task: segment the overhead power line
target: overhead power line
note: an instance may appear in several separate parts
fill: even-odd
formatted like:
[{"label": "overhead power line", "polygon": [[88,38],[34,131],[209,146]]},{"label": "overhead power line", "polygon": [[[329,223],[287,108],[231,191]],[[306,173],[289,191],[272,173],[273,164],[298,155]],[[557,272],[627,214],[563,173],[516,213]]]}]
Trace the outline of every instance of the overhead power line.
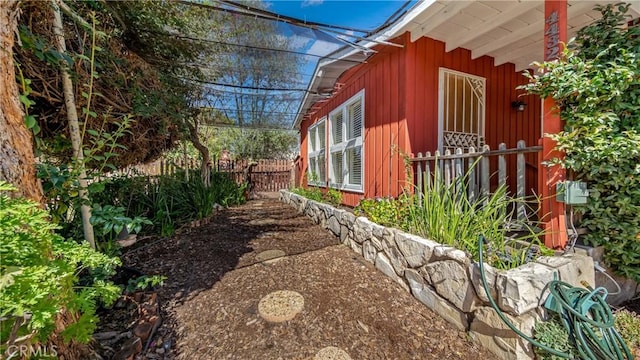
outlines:
[{"label": "overhead power line", "polygon": [[[275,20],[291,24],[305,27],[335,29],[347,31],[351,31],[365,34],[370,32],[370,30],[365,30],[349,27],[303,20],[288,16],[275,13],[270,11],[257,8],[247,5],[225,0],[218,0],[218,2],[224,4],[247,11],[253,12],[250,14],[243,12],[242,14],[251,15],[261,15],[260,18],[270,20]],[[213,5],[184,0],[178,0],[178,2],[183,4],[225,11],[230,10],[230,12],[235,13],[235,11],[231,9],[223,8]]]},{"label": "overhead power line", "polygon": [[[208,4],[198,3],[190,1],[180,0],[176,0],[180,3],[206,8],[219,11],[227,12],[232,14],[252,17],[265,20],[278,21],[301,27],[308,28],[319,31],[324,31],[338,35],[333,37],[340,41],[344,42],[365,51],[371,51],[371,49],[367,49],[357,44],[348,41],[343,38],[352,38],[359,41],[365,41],[398,47],[405,47],[402,45],[391,42],[366,38],[367,35],[361,36],[338,31],[336,30],[337,26],[332,26],[310,25],[311,23],[304,20],[294,18],[263,10],[244,5],[234,3],[230,1],[219,0],[220,3],[235,6],[245,10],[240,11]],[[368,34],[370,31],[358,31],[351,29],[345,31],[362,32]]]},{"label": "overhead power line", "polygon": [[254,90],[279,91],[304,92],[321,95],[319,93],[305,89],[292,88],[263,87],[247,86],[241,85],[220,83],[216,82],[203,80],[184,77],[179,77],[181,79],[194,82],[205,84],[235,88]]},{"label": "overhead power line", "polygon": [[251,125],[247,125],[225,124],[208,124],[204,123],[199,125],[214,128],[228,128],[244,130],[261,131],[275,131],[290,132],[294,133],[299,131],[294,129],[286,128],[270,127],[266,127]]},{"label": "overhead power line", "polygon": [[297,115],[300,113],[296,112],[292,112],[272,110],[256,110],[237,108],[210,107],[207,108],[220,111],[238,112],[249,113],[269,115]]},{"label": "overhead power line", "polygon": [[[221,65],[217,64],[212,66],[211,64],[198,63],[194,62],[178,62],[165,60],[153,59],[148,62],[155,65],[178,65],[187,68],[213,70],[213,71],[217,70],[230,72],[239,71],[236,66]],[[315,74],[302,72],[281,71],[277,69],[271,72],[272,73],[274,72],[285,75],[296,76],[309,77]],[[300,82],[300,84],[307,84],[307,82]]]},{"label": "overhead power line", "polygon": [[277,52],[286,53],[304,56],[308,56],[333,60],[339,60],[347,62],[364,63],[364,61],[352,60],[348,59],[344,59],[336,57],[328,57],[321,55],[307,53],[299,51],[289,50],[285,49],[271,48],[226,42],[215,40],[201,38],[184,35],[167,33],[168,32],[162,32],[147,30],[141,30],[151,34],[169,36],[174,37],[178,39],[187,40],[210,43],[227,46],[239,47],[251,49],[256,50]]}]

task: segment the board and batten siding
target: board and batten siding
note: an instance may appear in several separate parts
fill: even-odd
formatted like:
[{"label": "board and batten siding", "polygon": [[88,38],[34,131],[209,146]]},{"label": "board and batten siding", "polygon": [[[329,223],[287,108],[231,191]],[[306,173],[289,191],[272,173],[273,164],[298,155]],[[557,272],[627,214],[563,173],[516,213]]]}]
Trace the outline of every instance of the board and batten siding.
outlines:
[{"label": "board and batten siding", "polygon": [[[410,42],[410,35],[406,33],[392,41],[404,44],[403,48],[378,46],[375,50],[379,52],[369,58],[367,63],[361,64],[345,72],[338,80],[339,88],[330,99],[314,105],[315,112],[300,123],[302,168],[307,170],[307,129],[363,89],[365,94],[364,169],[364,193],[343,191],[343,204],[355,207],[362,198],[398,196],[404,187],[411,187],[406,180],[403,154],[409,155],[438,149],[438,80],[441,67],[486,78],[485,141],[492,149],[496,149],[499,143],[506,143],[508,148],[515,147],[519,140],[523,140],[528,144],[535,145],[540,137],[541,107],[539,97],[532,95],[519,96],[525,92],[515,88],[528,80],[509,63],[495,67],[493,58],[485,56],[472,60],[470,51],[459,48],[447,53],[443,42],[423,37],[414,42]],[[527,189],[537,189],[537,154],[527,154]],[[522,100],[527,104],[525,112],[518,112],[511,107],[511,101]],[[304,170],[301,175],[301,184],[306,185]],[[507,167],[515,169],[515,161]]]},{"label": "board and batten siding", "polygon": [[404,53],[393,48],[380,48],[378,53],[365,64],[359,65],[347,71],[338,81],[341,85],[340,89],[334,93],[333,97],[324,103],[316,104],[319,108],[310,119],[305,119],[301,124],[301,154],[303,154],[303,168],[307,169],[307,131],[309,127],[364,89],[364,155],[363,192],[343,191],[343,203],[350,206],[356,206],[363,197],[398,196],[405,185],[405,172],[401,152],[409,152],[407,145],[407,134],[404,103],[405,91],[405,68]]},{"label": "board and batten siding", "polygon": [[[410,148],[413,153],[438,150],[438,113],[439,69],[444,68],[485,78],[486,93],[485,102],[485,142],[492,149],[497,149],[500,143],[505,143],[508,148],[516,148],[518,140],[523,140],[529,145],[537,145],[541,135],[541,103],[539,97],[534,95],[526,95],[524,91],[515,89],[520,85],[526,84],[529,80],[520,72],[516,72],[514,65],[510,63],[494,66],[494,58],[487,56],[472,59],[470,50],[459,48],[446,53],[444,43],[430,38],[423,37],[414,42],[407,42],[406,47],[402,50],[406,52],[407,86],[406,94],[407,120]],[[526,159],[527,164],[526,181],[528,190],[537,189],[537,154],[527,154]],[[512,108],[511,103],[519,100],[527,104],[524,112],[519,112]],[[516,169],[516,161],[514,157],[507,160],[509,169]],[[509,184],[515,189],[515,178]]]}]

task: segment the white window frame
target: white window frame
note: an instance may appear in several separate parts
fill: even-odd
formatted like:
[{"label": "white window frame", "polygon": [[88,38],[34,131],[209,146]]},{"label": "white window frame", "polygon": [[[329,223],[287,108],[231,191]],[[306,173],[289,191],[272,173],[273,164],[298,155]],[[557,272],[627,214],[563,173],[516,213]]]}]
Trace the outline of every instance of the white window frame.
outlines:
[{"label": "white window frame", "polygon": [[479,123],[477,124],[478,130],[476,134],[478,137],[477,143],[473,145],[477,149],[481,148],[485,141],[486,105],[486,79],[483,77],[442,67],[439,68],[438,122],[438,148],[440,152],[444,152],[445,148],[444,144],[445,120],[445,102],[447,98],[447,94],[445,94],[445,78],[447,74],[458,76],[474,80],[480,83],[482,88],[481,104],[482,108],[480,115]]},{"label": "white window frame", "polygon": [[[309,185],[326,187],[326,138],[327,134],[326,129],[326,117],[323,118],[308,128],[307,145],[308,152],[307,177],[307,184]],[[314,181],[312,174],[316,174],[321,175],[320,166],[320,162],[321,160],[325,167],[325,174],[323,178],[319,178]],[[324,139],[320,139],[319,131],[322,127],[325,131]],[[316,165],[314,169],[311,169],[312,159],[315,159],[315,163]],[[311,145],[315,142],[315,147]]]},{"label": "white window frame", "polygon": [[[328,124],[327,136],[329,136],[329,150],[327,155],[328,163],[329,187],[360,193],[364,193],[365,175],[364,169],[365,165],[364,138],[366,118],[365,113],[365,91],[363,89],[330,113],[327,120]],[[347,156],[347,150],[360,148],[361,155],[360,184],[349,184],[349,166]],[[360,135],[356,136],[351,139],[347,139],[347,131],[352,120],[349,116],[349,107],[358,102],[361,102],[362,122]],[[334,125],[334,119],[336,115],[342,115],[341,143],[334,143],[333,129]],[[342,156],[342,174],[334,174],[333,154],[338,154],[339,152]],[[341,178],[341,183],[336,180]]]}]

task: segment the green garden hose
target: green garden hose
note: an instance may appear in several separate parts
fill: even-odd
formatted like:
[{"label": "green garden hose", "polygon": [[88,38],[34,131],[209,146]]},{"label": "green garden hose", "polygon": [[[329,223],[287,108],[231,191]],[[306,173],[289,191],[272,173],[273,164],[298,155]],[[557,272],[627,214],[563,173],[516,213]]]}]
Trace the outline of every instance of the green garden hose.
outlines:
[{"label": "green garden hose", "polygon": [[[605,288],[588,289],[576,287],[558,280],[554,280],[547,284],[550,293],[544,305],[547,309],[558,313],[567,332],[572,340],[579,354],[579,359],[586,360],[634,360],[633,356],[623,340],[614,327],[614,317],[609,306],[605,301],[607,293]],[[482,284],[491,305],[505,324],[518,335],[534,345],[554,355],[569,359],[571,355],[549,347],[528,336],[514,326],[506,317],[496,304],[492,296],[485,276],[483,258],[483,249],[484,237],[480,236],[478,241],[479,259],[479,267]]]}]

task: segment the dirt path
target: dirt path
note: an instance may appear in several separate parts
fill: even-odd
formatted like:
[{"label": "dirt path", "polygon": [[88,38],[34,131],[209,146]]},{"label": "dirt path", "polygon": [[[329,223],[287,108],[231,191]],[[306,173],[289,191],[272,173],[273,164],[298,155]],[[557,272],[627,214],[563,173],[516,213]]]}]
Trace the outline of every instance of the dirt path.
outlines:
[{"label": "dirt path", "polygon": [[[163,274],[169,278],[159,292],[164,322],[156,334],[155,349],[150,350],[146,358],[195,359],[313,359],[322,348],[333,346],[341,349],[354,359],[492,359],[490,354],[467,341],[465,333],[455,329],[346,247],[340,245],[334,236],[275,199],[254,200],[242,206],[219,212],[210,224],[124,255],[124,263],[150,274]],[[296,291],[304,297],[304,309],[291,320],[279,323],[266,322],[258,313],[258,304],[263,297],[277,290]],[[258,253],[275,249],[284,251],[287,255],[274,262],[261,262]],[[172,346],[162,355],[162,343]]]}]

